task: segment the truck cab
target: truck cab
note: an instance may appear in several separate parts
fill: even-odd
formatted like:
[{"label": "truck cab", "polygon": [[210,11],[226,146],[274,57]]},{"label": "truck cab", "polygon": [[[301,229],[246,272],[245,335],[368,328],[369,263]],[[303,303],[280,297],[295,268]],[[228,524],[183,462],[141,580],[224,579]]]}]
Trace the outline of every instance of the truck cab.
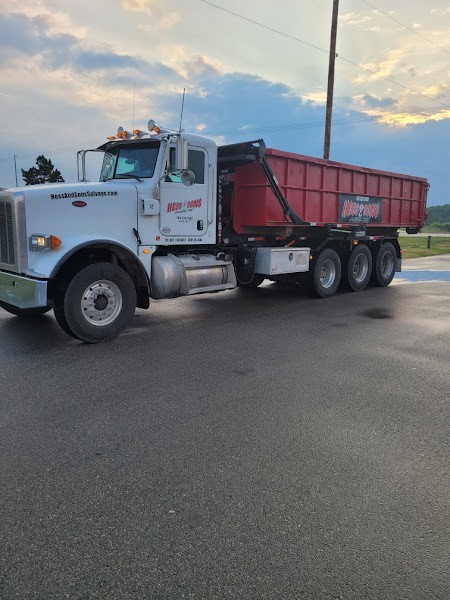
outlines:
[{"label": "truck cab", "polygon": [[[216,183],[217,147],[214,141],[200,136],[164,131],[152,124],[148,133],[137,130],[130,134],[122,128],[104,144],[93,150],[83,150],[78,153],[78,183],[29,186],[5,191],[0,194],[0,306],[16,315],[29,316],[42,313],[53,308],[58,322],[67,333],[88,342],[104,341],[116,336],[125,326],[136,306],[147,309],[150,297],[159,298],[237,287],[231,260],[217,259],[217,253],[201,249],[207,246],[211,249],[216,243]],[[88,181],[86,160],[91,152],[104,153],[97,182]]]},{"label": "truck cab", "polygon": [[[141,132],[129,139],[127,135],[112,140],[95,150],[105,152],[100,177],[101,182],[129,179],[136,188],[138,200],[138,229],[141,245],[175,245],[215,243],[216,219],[215,203],[216,185],[217,145],[211,140],[202,136],[190,135],[183,136],[160,133],[150,138]],[[82,158],[84,159],[88,151],[83,151]]]}]

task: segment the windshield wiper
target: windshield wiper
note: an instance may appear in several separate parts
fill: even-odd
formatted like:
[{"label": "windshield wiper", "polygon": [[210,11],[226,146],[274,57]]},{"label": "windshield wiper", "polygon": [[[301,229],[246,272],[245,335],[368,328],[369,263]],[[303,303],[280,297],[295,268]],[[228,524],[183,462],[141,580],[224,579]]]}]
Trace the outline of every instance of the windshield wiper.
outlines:
[{"label": "windshield wiper", "polygon": [[118,176],[114,177],[117,179],[124,178],[133,178],[140,182],[144,181],[141,178],[134,174],[128,173],[123,173]]}]

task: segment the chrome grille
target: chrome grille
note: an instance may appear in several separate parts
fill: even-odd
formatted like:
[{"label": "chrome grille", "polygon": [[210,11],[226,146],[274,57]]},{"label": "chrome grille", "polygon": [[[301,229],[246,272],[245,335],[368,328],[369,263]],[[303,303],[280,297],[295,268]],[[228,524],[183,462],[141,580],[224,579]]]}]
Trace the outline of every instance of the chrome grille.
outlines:
[{"label": "chrome grille", "polygon": [[13,217],[13,209],[11,204],[4,201],[0,201],[0,263],[10,265],[14,265],[16,261],[15,254],[14,236]]}]

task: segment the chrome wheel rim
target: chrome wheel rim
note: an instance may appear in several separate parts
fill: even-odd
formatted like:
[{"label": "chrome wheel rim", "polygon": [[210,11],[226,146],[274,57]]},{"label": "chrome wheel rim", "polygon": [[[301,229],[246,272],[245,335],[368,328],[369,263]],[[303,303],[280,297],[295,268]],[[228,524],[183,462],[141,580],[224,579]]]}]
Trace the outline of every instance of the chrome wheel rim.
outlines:
[{"label": "chrome wheel rim", "polygon": [[320,283],[323,288],[330,288],[333,284],[335,280],[336,276],[336,268],[335,264],[332,260],[328,259],[322,263],[320,268],[319,279]]},{"label": "chrome wheel rim", "polygon": [[362,283],[366,278],[368,273],[369,265],[368,258],[364,254],[360,254],[355,260],[353,266],[352,273],[353,271],[353,279],[358,283]]},{"label": "chrome wheel rim", "polygon": [[383,277],[388,278],[392,274],[394,267],[394,260],[392,255],[390,252],[386,252],[383,256],[381,262],[381,270]]},{"label": "chrome wheel rim", "polygon": [[123,302],[122,295],[119,287],[113,282],[106,280],[98,280],[89,285],[85,290],[82,296],[81,303],[81,311],[86,321],[93,325],[102,327],[110,324],[117,318],[121,311]]}]

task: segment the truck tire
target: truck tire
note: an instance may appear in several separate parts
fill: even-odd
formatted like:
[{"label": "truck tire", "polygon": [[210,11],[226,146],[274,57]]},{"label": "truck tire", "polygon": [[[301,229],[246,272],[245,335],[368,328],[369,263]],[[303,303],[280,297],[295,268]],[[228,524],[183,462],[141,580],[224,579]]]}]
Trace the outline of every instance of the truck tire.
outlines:
[{"label": "truck tire", "polygon": [[133,281],[126,271],[116,265],[109,263],[95,263],[85,267],[74,275],[67,287],[59,296],[55,304],[55,316],[62,329],[74,337],[88,343],[98,343],[108,341],[116,337],[126,328],[134,313],[136,306],[136,291]]},{"label": "truck tire", "polygon": [[344,283],[346,289],[357,292],[363,290],[368,284],[370,280],[372,272],[372,256],[368,247],[364,244],[360,244],[354,248],[349,257],[347,262]]},{"label": "truck tire", "polygon": [[341,262],[337,253],[333,249],[329,248],[322,251],[318,256],[314,262],[311,274],[310,284],[310,289],[315,296],[322,298],[329,297],[335,294],[339,286],[341,277]]},{"label": "truck tire", "polygon": [[0,300],[0,307],[6,311],[14,315],[27,318],[32,318],[40,316],[50,311],[51,307],[49,306],[30,308],[25,309],[14,306],[4,302]]},{"label": "truck tire", "polygon": [[371,282],[375,285],[380,287],[384,287],[390,284],[395,275],[396,269],[397,254],[393,244],[387,242],[382,244],[376,257],[375,262],[375,267],[373,270]]}]

